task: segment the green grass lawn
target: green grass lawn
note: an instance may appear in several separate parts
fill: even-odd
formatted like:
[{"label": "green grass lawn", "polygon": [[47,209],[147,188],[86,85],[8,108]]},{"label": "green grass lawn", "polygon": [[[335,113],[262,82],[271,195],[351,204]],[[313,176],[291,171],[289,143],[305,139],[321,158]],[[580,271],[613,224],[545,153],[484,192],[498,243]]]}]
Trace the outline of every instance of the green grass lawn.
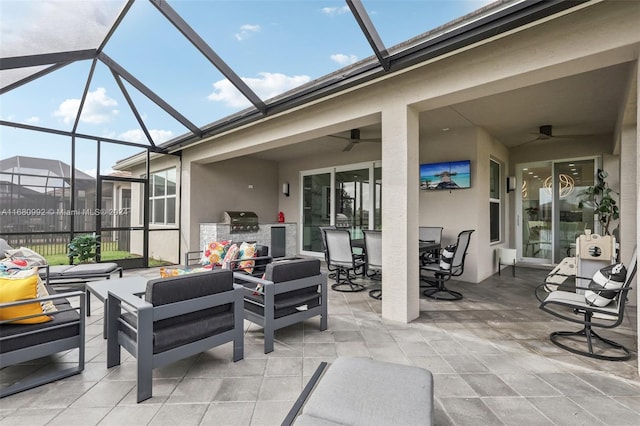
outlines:
[{"label": "green grass lawn", "polygon": [[[35,251],[43,256],[47,261],[49,265],[68,265],[69,261],[65,244],[28,244],[28,248]],[[114,261],[121,259],[126,259],[141,258],[141,256],[127,251],[120,250],[116,250],[117,243],[102,243],[101,262]],[[159,259],[149,258],[149,267],[154,267],[172,265],[172,263]]]},{"label": "green grass lawn", "polygon": [[[101,262],[123,259],[140,258],[141,256],[137,255],[124,251],[103,251],[101,254]],[[51,265],[58,265],[69,264],[69,260],[66,254],[60,253],[58,254],[52,254],[43,256],[47,259],[47,262]],[[150,261],[151,264],[151,258]]]}]

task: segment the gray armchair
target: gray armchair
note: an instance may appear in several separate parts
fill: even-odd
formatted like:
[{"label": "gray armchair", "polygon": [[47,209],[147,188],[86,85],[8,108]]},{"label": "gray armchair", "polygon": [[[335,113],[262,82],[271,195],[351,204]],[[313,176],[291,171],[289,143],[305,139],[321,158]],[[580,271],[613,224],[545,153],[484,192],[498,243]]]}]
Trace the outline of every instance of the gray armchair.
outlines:
[{"label": "gray armchair", "polygon": [[152,396],[152,370],[204,351],[227,342],[233,342],[233,360],[238,361],[244,357],[243,334],[243,287],[233,283],[233,273],[227,269],[188,274],[170,278],[149,280],[144,300],[130,293],[109,293],[107,306],[108,336],[107,363],[109,368],[120,364],[120,346],[124,348],[137,359],[137,401],[141,402]]},{"label": "gray armchair", "polygon": [[320,270],[320,259],[296,259],[295,260],[277,261],[267,265],[264,279],[235,273],[237,282],[242,282],[244,286],[244,299],[245,319],[264,327],[264,353],[273,352],[275,330],[288,326],[312,317],[320,315],[320,330],[325,331],[327,327],[327,274]]}]

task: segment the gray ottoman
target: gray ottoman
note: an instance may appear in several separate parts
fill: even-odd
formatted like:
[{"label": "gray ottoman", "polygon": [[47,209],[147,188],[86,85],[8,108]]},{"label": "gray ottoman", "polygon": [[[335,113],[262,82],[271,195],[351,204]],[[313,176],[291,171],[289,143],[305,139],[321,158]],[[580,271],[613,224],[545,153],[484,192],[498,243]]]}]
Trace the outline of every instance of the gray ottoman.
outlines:
[{"label": "gray ottoman", "polygon": [[[345,425],[361,426],[388,425],[433,425],[433,378],[430,372],[421,368],[371,360],[367,358],[339,358],[328,367],[321,377],[319,373],[309,382],[312,386],[315,378],[319,377],[315,386],[311,391],[310,396],[302,395],[303,401],[299,401],[283,424],[294,424],[298,426]],[[296,417],[303,402],[302,413]]]}]

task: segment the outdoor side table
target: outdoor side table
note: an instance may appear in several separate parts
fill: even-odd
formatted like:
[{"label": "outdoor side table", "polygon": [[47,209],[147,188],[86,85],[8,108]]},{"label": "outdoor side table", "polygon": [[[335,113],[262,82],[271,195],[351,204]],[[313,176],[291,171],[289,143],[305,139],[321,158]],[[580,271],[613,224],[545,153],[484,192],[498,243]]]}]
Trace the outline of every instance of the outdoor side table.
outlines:
[{"label": "outdoor side table", "polygon": [[[140,295],[145,293],[148,278],[141,276],[130,276],[128,277],[89,282],[86,285],[87,298],[89,298],[91,294],[95,295],[104,305],[104,316],[108,311],[107,303],[108,299],[108,292],[111,290],[122,292],[129,292],[136,295]],[[106,316],[103,320],[103,338],[106,338],[107,334],[107,320]]]}]

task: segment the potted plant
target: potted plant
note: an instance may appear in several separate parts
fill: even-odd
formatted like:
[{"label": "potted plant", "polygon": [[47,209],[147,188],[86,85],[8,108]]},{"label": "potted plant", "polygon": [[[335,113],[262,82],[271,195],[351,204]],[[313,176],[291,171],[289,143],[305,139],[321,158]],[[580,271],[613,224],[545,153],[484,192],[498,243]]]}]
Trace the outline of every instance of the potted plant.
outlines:
[{"label": "potted plant", "polygon": [[99,240],[99,236],[94,233],[93,234],[79,235],[72,239],[68,246],[68,251],[67,255],[69,258],[70,264],[74,264],[74,259],[77,259],[79,263],[90,263],[94,261],[97,255],[97,249],[100,243]]},{"label": "potted plant", "polygon": [[596,215],[601,226],[601,229],[604,235],[610,235],[609,227],[612,220],[617,220],[619,217],[619,209],[616,201],[613,197],[613,194],[619,194],[611,189],[605,179],[609,176],[605,170],[598,169],[597,174],[596,184],[587,188],[581,195],[582,199],[579,203],[579,208],[583,208],[585,205],[593,208]]}]

